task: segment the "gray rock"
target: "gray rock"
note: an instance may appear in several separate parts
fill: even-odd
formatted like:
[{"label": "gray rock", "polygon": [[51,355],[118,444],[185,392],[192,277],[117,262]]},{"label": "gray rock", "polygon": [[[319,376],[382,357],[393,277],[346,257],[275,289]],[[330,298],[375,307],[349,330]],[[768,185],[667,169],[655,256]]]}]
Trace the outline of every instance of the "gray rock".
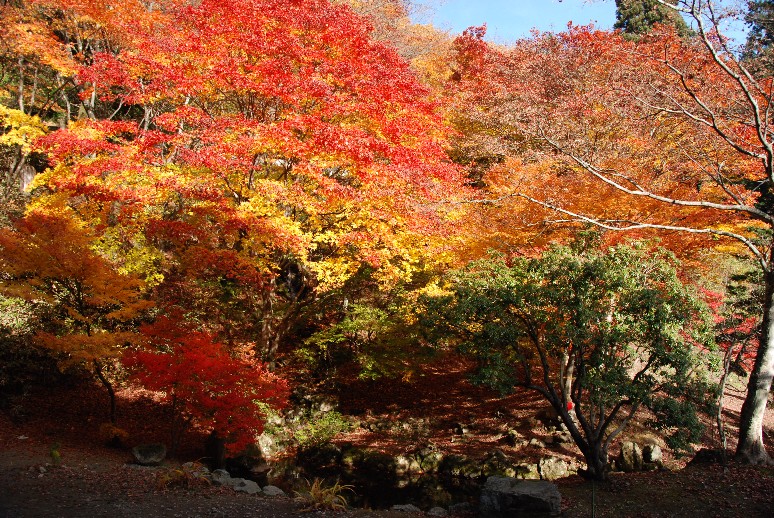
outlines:
[{"label": "gray rock", "polygon": [[621,470],[625,472],[629,472],[640,471],[642,468],[643,459],[642,452],[638,444],[630,441],[625,441],[622,446],[618,464]]},{"label": "gray rock", "polygon": [[531,446],[539,448],[545,448],[546,444],[542,441],[536,438],[532,438],[529,442],[529,446]]},{"label": "gray rock", "polygon": [[658,445],[654,444],[648,444],[642,449],[643,462],[656,464],[658,465],[663,462],[663,453],[661,449]]},{"label": "gray rock", "polygon": [[229,472],[224,469],[217,469],[211,472],[211,479],[214,484],[219,486],[226,485],[231,485],[230,481],[232,480]]},{"label": "gray rock", "polygon": [[450,514],[444,508],[440,507],[433,507],[426,513],[430,516],[438,517],[443,518],[448,516]]},{"label": "gray rock", "polygon": [[568,465],[564,460],[554,457],[541,458],[538,464],[539,471],[542,479],[550,481],[565,477],[569,475],[569,469]]},{"label": "gray rock", "polygon": [[561,511],[561,496],[556,485],[547,481],[525,481],[504,477],[489,477],[482,491],[480,502],[480,515],[485,518],[494,518],[518,516],[520,517],[559,516]]},{"label": "gray rock", "polygon": [[267,485],[262,489],[263,495],[273,497],[282,496],[286,496],[286,494],[283,490],[278,487],[271,485]]},{"label": "gray rock", "polygon": [[147,444],[135,446],[131,451],[134,458],[137,463],[144,466],[157,466],[165,459],[167,451],[165,444],[156,443],[158,444]]},{"label": "gray rock", "polygon": [[403,505],[393,505],[391,508],[392,511],[400,512],[413,513],[422,513],[421,509],[411,504],[405,504]]},{"label": "gray rock", "polygon": [[261,490],[257,483],[251,480],[241,479],[231,479],[238,481],[232,485],[233,489],[238,492],[242,492],[253,495],[259,493]]}]

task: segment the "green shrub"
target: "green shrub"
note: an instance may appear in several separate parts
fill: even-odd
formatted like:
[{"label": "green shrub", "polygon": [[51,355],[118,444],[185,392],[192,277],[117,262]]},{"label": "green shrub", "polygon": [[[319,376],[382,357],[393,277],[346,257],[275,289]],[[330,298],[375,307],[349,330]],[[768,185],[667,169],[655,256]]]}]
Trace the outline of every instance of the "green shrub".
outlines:
[{"label": "green shrub", "polygon": [[295,431],[295,437],[301,449],[305,449],[327,443],[338,434],[350,431],[352,427],[351,423],[347,417],[336,411],[330,411],[314,417]]}]

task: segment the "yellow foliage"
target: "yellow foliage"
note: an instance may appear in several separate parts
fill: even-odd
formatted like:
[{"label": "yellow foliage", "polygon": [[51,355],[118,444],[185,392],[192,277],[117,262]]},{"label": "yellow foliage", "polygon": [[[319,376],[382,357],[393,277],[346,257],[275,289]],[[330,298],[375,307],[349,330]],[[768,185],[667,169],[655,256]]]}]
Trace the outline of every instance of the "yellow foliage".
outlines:
[{"label": "yellow foliage", "polygon": [[33,141],[46,134],[46,127],[37,116],[31,116],[26,114],[21,111],[0,105],[0,129],[3,133],[0,136],[0,146],[20,147],[23,153],[28,154],[32,149]]}]

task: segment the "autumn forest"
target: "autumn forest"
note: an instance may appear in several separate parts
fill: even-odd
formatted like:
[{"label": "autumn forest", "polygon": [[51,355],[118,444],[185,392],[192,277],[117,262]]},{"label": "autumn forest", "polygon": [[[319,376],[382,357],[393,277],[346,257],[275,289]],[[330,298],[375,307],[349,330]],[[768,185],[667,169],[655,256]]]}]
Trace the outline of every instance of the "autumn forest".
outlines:
[{"label": "autumn forest", "polygon": [[[563,32],[537,33],[508,45],[488,42],[484,25],[454,35],[413,21],[408,0],[127,0],[115,3],[86,0],[4,0],[0,4],[0,412],[10,417],[32,388],[57,392],[63,385],[89,386],[103,398],[100,433],[115,446],[132,447],[132,417],[121,412],[124,393],[140,393],[167,417],[156,438],[174,452],[191,437],[233,458],[313,398],[342,398],[354,386],[404,388],[445,365],[464,365],[458,381],[512,399],[527,393],[552,414],[585,478],[604,482],[629,426],[647,427],[676,456],[703,445],[742,465],[771,465],[771,387],[774,371],[774,34],[772,1],[652,0],[616,0],[616,29],[569,25]],[[318,449],[352,428],[344,409],[301,417],[283,454]],[[731,18],[748,27],[746,41],[728,40],[723,29]],[[312,506],[333,509],[344,503],[333,486],[328,504],[310,487]],[[739,412],[729,415],[727,389],[741,393]]]}]

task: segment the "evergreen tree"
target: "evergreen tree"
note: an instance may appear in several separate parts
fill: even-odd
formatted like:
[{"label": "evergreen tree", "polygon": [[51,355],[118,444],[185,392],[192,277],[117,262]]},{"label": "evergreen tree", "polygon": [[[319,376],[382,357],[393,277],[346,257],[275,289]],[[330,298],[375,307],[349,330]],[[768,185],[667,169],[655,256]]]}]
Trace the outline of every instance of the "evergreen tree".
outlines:
[{"label": "evergreen tree", "polygon": [[673,25],[681,35],[688,35],[691,31],[678,12],[662,4],[657,0],[616,0],[616,21],[613,28],[621,29],[623,33],[635,37],[649,32],[655,24]]},{"label": "evergreen tree", "polygon": [[760,72],[769,73],[774,69],[774,0],[749,0],[748,5],[748,11],[745,17],[745,21],[749,28],[748,36],[743,55],[749,66],[754,64],[753,69]]}]

